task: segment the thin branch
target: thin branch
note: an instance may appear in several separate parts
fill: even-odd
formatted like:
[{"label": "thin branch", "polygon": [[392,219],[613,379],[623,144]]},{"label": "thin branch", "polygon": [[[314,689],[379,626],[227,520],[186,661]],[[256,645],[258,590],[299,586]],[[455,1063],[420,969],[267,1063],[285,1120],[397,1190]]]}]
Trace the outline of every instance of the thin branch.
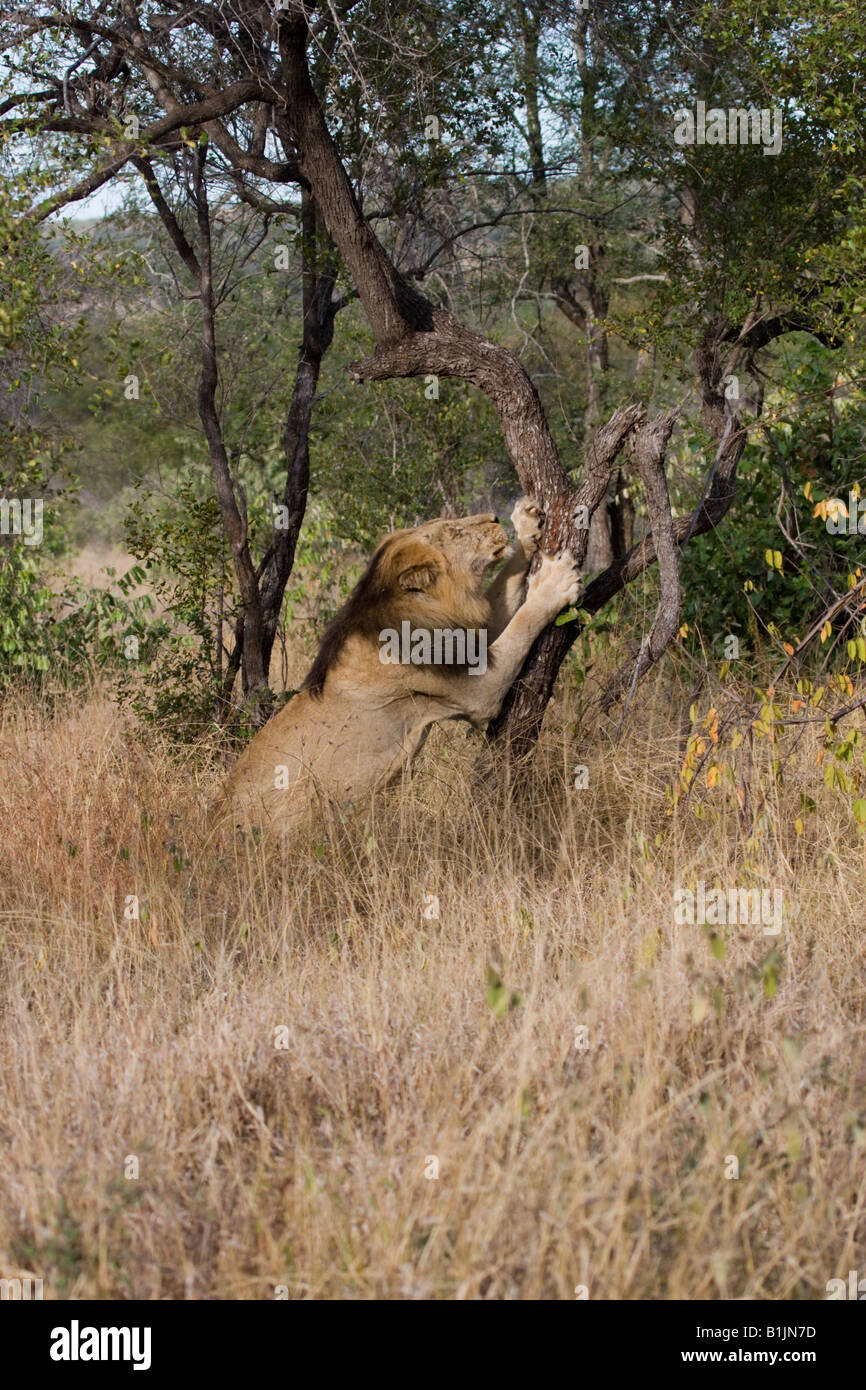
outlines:
[{"label": "thin branch", "polygon": [[202,269],[195,252],[183,231],[175,215],[163,195],[150,160],[136,155],[131,161],[142,175],[149,195],[179,255],[200,289],[202,278]]}]

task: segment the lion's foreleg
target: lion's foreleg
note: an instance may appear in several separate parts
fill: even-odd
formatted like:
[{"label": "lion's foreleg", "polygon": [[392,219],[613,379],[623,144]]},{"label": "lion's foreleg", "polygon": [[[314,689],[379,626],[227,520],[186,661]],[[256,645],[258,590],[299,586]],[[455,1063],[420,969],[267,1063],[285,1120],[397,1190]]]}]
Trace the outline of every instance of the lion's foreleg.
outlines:
[{"label": "lion's foreleg", "polygon": [[580,584],[579,574],[572,558],[566,554],[553,558],[545,556],[541,566],[529,583],[526,600],[491,647],[487,668],[481,676],[465,676],[461,684],[461,695],[464,701],[463,713],[474,722],[480,723],[493,718],[498,714],[505,696],[517,677],[531,646],[540,633],[562,608],[576,601]]},{"label": "lion's foreleg", "polygon": [[525,579],[532,559],[538,547],[538,541],[543,521],[543,514],[540,506],[529,498],[523,498],[516,504],[510,518],[515,529],[516,538],[507,561],[486,591],[486,597],[490,605],[489,641],[495,642],[504,631],[518,610],[523,593]]},{"label": "lion's foreleg", "polygon": [[503,632],[519,608],[531,557],[526,554],[518,542],[505,564],[491,584],[486,592],[486,597],[490,605],[490,617],[488,627],[488,641],[494,643]]}]

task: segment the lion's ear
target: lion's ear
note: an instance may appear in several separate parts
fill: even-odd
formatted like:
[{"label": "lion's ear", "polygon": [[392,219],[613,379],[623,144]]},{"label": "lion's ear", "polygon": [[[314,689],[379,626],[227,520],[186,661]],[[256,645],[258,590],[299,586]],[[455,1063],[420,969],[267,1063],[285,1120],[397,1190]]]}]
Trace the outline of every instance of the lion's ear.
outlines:
[{"label": "lion's ear", "polygon": [[385,587],[395,591],[418,593],[428,591],[433,587],[443,568],[443,559],[434,548],[414,538],[411,534],[398,537],[383,556],[382,577]]},{"label": "lion's ear", "polygon": [[433,587],[438,575],[438,568],[432,563],[412,565],[401,571],[397,578],[397,584],[403,591],[421,592],[426,591]]}]

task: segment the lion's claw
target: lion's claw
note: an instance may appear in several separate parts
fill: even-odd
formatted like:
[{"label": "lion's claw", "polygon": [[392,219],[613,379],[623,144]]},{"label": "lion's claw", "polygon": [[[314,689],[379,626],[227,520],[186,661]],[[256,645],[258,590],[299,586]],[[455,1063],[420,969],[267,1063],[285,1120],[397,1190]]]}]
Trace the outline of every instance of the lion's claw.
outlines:
[{"label": "lion's claw", "polygon": [[540,567],[531,578],[527,598],[543,604],[552,619],[561,609],[575,604],[580,594],[581,578],[577,565],[572,555],[566,550],[555,556],[544,555]]},{"label": "lion's claw", "polygon": [[527,556],[532,556],[538,548],[539,540],[545,518],[542,505],[533,499],[524,496],[516,502],[511,514],[511,520],[519,542]]}]

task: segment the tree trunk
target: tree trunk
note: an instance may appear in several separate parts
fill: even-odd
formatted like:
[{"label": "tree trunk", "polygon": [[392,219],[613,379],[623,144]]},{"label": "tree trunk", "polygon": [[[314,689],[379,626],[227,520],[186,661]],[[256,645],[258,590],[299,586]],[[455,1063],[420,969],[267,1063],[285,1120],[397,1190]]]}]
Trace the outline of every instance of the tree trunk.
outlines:
[{"label": "tree trunk", "polygon": [[232,478],[216,402],[218,375],[210,216],[204,173],[208,147],[201,145],[195,150],[193,187],[198,231],[198,251],[191,245],[161,191],[152,163],[142,156],[134,160],[165,227],[197,287],[201,303],[201,363],[197,406],[207,442],[223,527],[231,548],[242,607],[217,700],[217,716],[221,723],[230,713],[233,687],[240,671],[243,691],[256,723],[264,723],[273,709],[268,672],[286,585],[292,570],[298,538],[305,513],[309,481],[309,428],[322,359],[332,341],[335,317],[340,304],[332,300],[337,270],[334,248],[328,243],[312,196],[307,189],[302,192],[302,343],[284,433],[286,472],[282,503],[286,513],[286,525],[275,526],[271,543],[257,570],[250,555],[243,497]]},{"label": "tree trunk", "polygon": [[225,531],[231,547],[243,608],[242,682],[245,695],[254,709],[256,722],[263,722],[270,712],[271,700],[262,654],[262,615],[258,583],[249,548],[247,517],[238,504],[217,408],[218,364],[216,341],[210,217],[204,171],[208,146],[198,145],[193,155],[195,199],[198,229],[199,292],[201,305],[201,364],[198,393],[198,410],[209,451],[215,487]]},{"label": "tree trunk", "polygon": [[[294,5],[279,22],[283,98],[277,124],[297,151],[300,168],[355,283],[376,340],[374,355],[349,367],[358,382],[429,374],[462,378],[485,392],[498,412],[506,445],[526,493],[544,503],[546,518],[540,546],[550,552],[566,547],[581,565],[585,559],[590,519],[604,498],[618,455],[630,433],[642,430],[646,478],[648,507],[657,534],[608,568],[590,588],[594,602],[606,591],[609,597],[660,555],[664,558],[662,600],[640,664],[657,659],[679,601],[675,551],[688,532],[708,529],[730,504],[743,435],[733,415],[724,422],[724,399],[719,393],[718,336],[706,346],[699,370],[706,420],[720,442],[713,484],[697,516],[684,526],[665,513],[664,448],[672,426],[672,415],[648,421],[641,403],[619,408],[588,444],[581,484],[575,489],[568,483],[536,389],[515,354],[465,327],[403,279],[364,218],[327,126],[310,78],[306,57],[307,19],[299,3]],[[536,740],[559,667],[579,629],[578,622],[547,628],[537,640],[492,729],[492,736],[520,752]]]},{"label": "tree trunk", "polygon": [[286,511],[285,524],[275,528],[272,542],[258,570],[262,615],[262,659],[264,670],[268,671],[287,582],[293,567],[297,544],[306,508],[310,474],[309,431],[322,360],[333,339],[334,323],[338,307],[332,298],[337,269],[333,248],[319,245],[324,233],[312,195],[302,190],[302,259],[303,329],[297,369],[284,434],[286,473],[282,502]]},{"label": "tree trunk", "polygon": [[539,46],[541,27],[537,6],[524,3],[519,6],[518,19],[521,33],[520,54],[520,71],[527,122],[526,135],[529,152],[533,189],[544,193],[546,189],[546,171],[544,158],[543,139],[539,105]]}]

